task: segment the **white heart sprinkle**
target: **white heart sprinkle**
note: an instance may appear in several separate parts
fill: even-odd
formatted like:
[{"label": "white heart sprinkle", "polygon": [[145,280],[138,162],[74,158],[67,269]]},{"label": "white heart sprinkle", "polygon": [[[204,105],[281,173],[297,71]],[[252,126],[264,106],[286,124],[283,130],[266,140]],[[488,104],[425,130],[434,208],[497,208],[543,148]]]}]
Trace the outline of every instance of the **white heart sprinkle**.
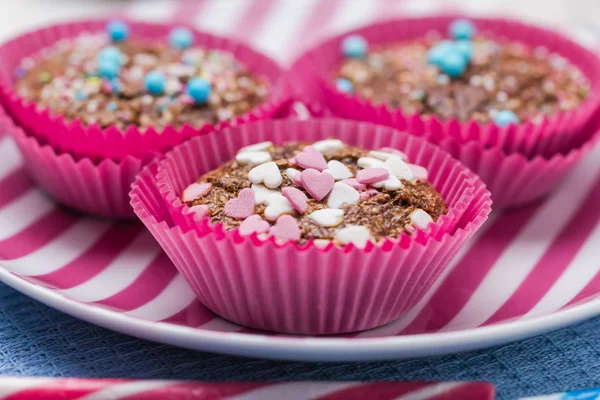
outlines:
[{"label": "white heart sprinkle", "polygon": [[255,197],[255,204],[262,204],[266,203],[267,199],[268,196],[273,194],[277,195],[282,194],[277,190],[272,190],[267,188],[263,185],[259,184],[252,184],[251,189],[253,190]]},{"label": "white heart sprinkle", "polygon": [[371,157],[381,160],[385,161],[386,160],[392,156],[398,156],[403,160],[407,159],[406,155],[403,153],[399,151],[396,154],[379,150],[373,150],[368,153]]},{"label": "white heart sprinkle", "polygon": [[335,238],[336,241],[341,244],[347,244],[352,243],[355,247],[363,249],[369,241],[373,241],[373,239],[369,229],[363,226],[351,225],[352,226],[347,226],[341,229],[336,233]]},{"label": "white heart sprinkle", "polygon": [[333,176],[336,181],[351,178],[354,176],[352,172],[346,165],[339,161],[335,160],[328,161],[328,168],[323,171],[328,172]]},{"label": "white heart sprinkle", "polygon": [[377,168],[375,167],[385,168],[384,166],[384,162],[375,158],[369,157],[362,157],[358,159],[357,163],[359,167],[364,169],[369,168]]},{"label": "white heart sprinkle", "polygon": [[413,211],[410,216],[411,224],[417,228],[421,229],[425,229],[429,224],[433,222],[432,217],[425,211],[421,209],[416,209],[418,210]]},{"label": "white heart sprinkle", "polygon": [[323,249],[328,246],[331,242],[330,240],[324,239],[315,239],[313,242],[314,246],[318,248]]},{"label": "white heart sprinkle", "polygon": [[264,183],[265,186],[272,189],[276,188],[280,186],[282,182],[282,177],[278,167],[276,163],[272,161],[259,165],[250,170],[248,174],[248,179],[253,183],[257,184]]},{"label": "white heart sprinkle", "polygon": [[294,177],[302,173],[298,170],[293,168],[287,168],[285,171],[285,173],[289,179],[293,181],[294,179]]},{"label": "white heart sprinkle", "polygon": [[247,146],[243,147],[239,149],[238,153],[247,152],[253,152],[264,151],[271,148],[273,145],[273,143],[269,141],[264,141],[266,142],[262,142]]},{"label": "white heart sprinkle", "polygon": [[268,162],[272,160],[271,154],[269,152],[259,151],[253,151],[251,152],[241,152],[236,155],[236,161],[243,165],[260,165]]},{"label": "white heart sprinkle", "polygon": [[413,171],[410,168],[399,156],[394,155],[385,160],[384,166],[390,173],[392,175],[400,179],[404,179],[408,181],[413,181],[415,178]]},{"label": "white heart sprinkle", "polygon": [[360,199],[360,195],[358,191],[350,186],[344,183],[336,182],[333,187],[333,188],[328,197],[327,202],[328,207],[334,209],[339,209],[344,204],[357,204]]},{"label": "white heart sprinkle", "polygon": [[387,179],[372,184],[370,185],[376,188],[383,188],[386,190],[397,190],[403,187],[404,186],[400,181],[400,180],[393,175],[390,175]]},{"label": "white heart sprinkle", "polygon": [[285,214],[293,213],[294,209],[290,202],[282,195],[278,194],[273,194],[268,196],[266,202],[268,205],[264,212],[266,219],[270,221],[276,221],[280,215]]},{"label": "white heart sprinkle", "polygon": [[311,218],[317,225],[324,227],[334,227],[338,225],[342,222],[344,215],[344,211],[337,209],[322,209],[313,212],[307,217]]},{"label": "white heart sprinkle", "polygon": [[324,153],[330,150],[341,148],[345,145],[344,144],[341,140],[335,139],[328,139],[324,140],[318,141],[312,144],[312,146],[316,148],[319,152]]}]

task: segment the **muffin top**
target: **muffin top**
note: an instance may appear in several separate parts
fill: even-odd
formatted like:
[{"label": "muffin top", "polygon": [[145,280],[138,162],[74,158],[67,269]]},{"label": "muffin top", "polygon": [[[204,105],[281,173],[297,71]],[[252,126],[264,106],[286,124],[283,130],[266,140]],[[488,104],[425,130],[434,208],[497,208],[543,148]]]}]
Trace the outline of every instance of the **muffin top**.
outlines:
[{"label": "muffin top", "polygon": [[201,216],[208,215],[213,223],[222,223],[227,230],[238,228],[241,235],[256,233],[275,236],[279,241],[293,240],[301,243],[314,238],[318,245],[333,242],[339,245],[351,243],[362,248],[369,241],[376,242],[386,237],[396,238],[403,232],[413,233],[415,228],[424,229],[448,210],[442,197],[427,180],[429,174],[425,168],[410,163],[401,151],[391,148],[370,151],[360,147],[345,144],[336,138],[313,143],[291,142],[276,147],[270,142],[259,143],[240,149],[235,159],[204,175],[184,190],[181,200]]},{"label": "muffin top", "polygon": [[265,77],[255,76],[229,52],[193,46],[193,33],[185,28],[175,28],[165,40],[154,41],[129,38],[129,26],[121,22],[113,22],[107,26],[107,33],[82,35],[70,41],[62,41],[42,52],[42,58],[36,62],[30,58],[24,59],[16,71],[16,88],[19,95],[71,120],[79,119],[85,124],[98,124],[102,127],[115,126],[122,129],[128,126],[163,128],[167,126],[180,127],[186,123],[196,128],[208,123],[216,123],[247,112],[266,100],[269,89],[268,81]]},{"label": "muffin top", "polygon": [[540,47],[533,48],[516,41],[500,41],[477,32],[476,26],[468,20],[457,20],[450,25],[450,39],[433,32],[421,38],[409,41],[370,47],[365,39],[356,35],[347,37],[341,45],[345,58],[333,73],[338,90],[356,94],[377,104],[383,104],[402,109],[403,113],[437,117],[442,120],[455,119],[463,122],[472,120],[482,123],[494,122],[500,126],[531,120],[535,123],[541,122],[543,116],[574,109],[584,102],[589,92],[589,85],[581,71],[557,54],[551,54],[546,48]]}]

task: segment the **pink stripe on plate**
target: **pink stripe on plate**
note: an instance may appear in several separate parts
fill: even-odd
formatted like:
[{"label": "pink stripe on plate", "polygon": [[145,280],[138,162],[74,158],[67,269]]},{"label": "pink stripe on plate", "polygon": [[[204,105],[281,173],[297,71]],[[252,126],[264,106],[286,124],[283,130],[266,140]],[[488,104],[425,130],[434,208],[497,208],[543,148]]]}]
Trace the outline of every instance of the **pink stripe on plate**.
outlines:
[{"label": "pink stripe on plate", "polygon": [[450,273],[432,297],[428,304],[412,323],[403,330],[401,334],[421,333],[425,331],[437,331],[446,325],[456,316],[471,297],[473,293],[502,254],[537,210],[534,206],[508,213],[493,221],[493,225],[487,229],[471,247],[459,263]]},{"label": "pink stripe on plate", "polygon": [[195,400],[212,400],[227,399],[241,394],[250,393],[255,389],[259,388],[268,387],[270,383],[202,383],[200,391],[199,384],[195,382],[186,383],[182,382],[160,388],[158,388],[127,396],[122,398],[124,400],[169,400],[167,399],[180,400],[186,399]]},{"label": "pink stripe on plate", "polygon": [[171,281],[177,273],[176,269],[166,255],[167,254],[161,252],[159,256],[151,263],[133,283],[120,292],[106,299],[96,302],[98,304],[122,311],[130,311],[140,307],[149,302],[159,295],[162,291]]},{"label": "pink stripe on plate", "polygon": [[84,253],[72,262],[53,272],[48,274],[36,277],[37,279],[45,282],[59,289],[69,289],[85,283],[108,267],[112,261],[120,255],[142,230],[143,226],[136,224],[128,224],[122,223],[113,226],[90,248]]},{"label": "pink stripe on plate", "polygon": [[597,205],[600,194],[600,179],[595,187],[570,222],[555,239],[551,246],[545,253],[528,276],[506,303],[491,317],[486,321],[484,325],[495,323],[512,317],[516,314],[523,315],[529,311],[542,299],[570,264],[584,243],[588,240],[589,236],[596,227],[600,220],[600,209]]},{"label": "pink stripe on plate", "polygon": [[194,299],[186,308],[174,315],[159,322],[168,323],[193,327],[199,327],[219,318],[204,306],[200,302],[198,299]]},{"label": "pink stripe on plate", "polygon": [[0,259],[5,260],[11,260],[26,256],[48,244],[78,221],[79,217],[77,215],[60,210],[53,210],[44,216],[35,223],[15,235],[0,242]]},{"label": "pink stripe on plate", "polygon": [[359,400],[372,398],[374,390],[377,390],[377,400],[391,400],[396,399],[400,396],[409,393],[414,392],[423,388],[433,385],[433,383],[427,382],[407,382],[402,385],[399,385],[395,383],[381,382],[382,383],[366,383],[362,385],[348,388],[326,396],[319,397],[319,400]]},{"label": "pink stripe on plate", "polygon": [[28,191],[33,185],[25,170],[25,168],[21,167],[9,174],[0,181],[0,207],[2,207],[13,201]]},{"label": "pink stripe on plate", "polygon": [[[54,379],[43,383],[38,386],[31,387],[12,394],[6,397],[0,397],[3,400],[71,400],[80,399],[85,396],[92,394],[98,391],[124,382],[123,380],[111,379],[102,380],[92,379],[67,378],[65,379]],[[15,378],[16,382],[20,379]]]}]

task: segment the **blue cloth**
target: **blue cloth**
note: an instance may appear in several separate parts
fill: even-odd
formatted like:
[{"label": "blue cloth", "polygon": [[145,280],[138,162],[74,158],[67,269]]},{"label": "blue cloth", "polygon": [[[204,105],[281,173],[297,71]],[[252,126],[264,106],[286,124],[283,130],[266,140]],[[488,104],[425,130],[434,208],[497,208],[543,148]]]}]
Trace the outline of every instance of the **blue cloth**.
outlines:
[{"label": "blue cloth", "polygon": [[497,387],[499,399],[509,399],[600,386],[600,317],[572,327],[538,337],[491,349],[423,359],[377,362],[345,363],[307,363],[285,362],[243,358],[191,351],[136,339],[85,323],[35,301],[0,283],[0,375],[50,376],[55,377],[92,377],[217,380],[481,380],[493,382]]}]

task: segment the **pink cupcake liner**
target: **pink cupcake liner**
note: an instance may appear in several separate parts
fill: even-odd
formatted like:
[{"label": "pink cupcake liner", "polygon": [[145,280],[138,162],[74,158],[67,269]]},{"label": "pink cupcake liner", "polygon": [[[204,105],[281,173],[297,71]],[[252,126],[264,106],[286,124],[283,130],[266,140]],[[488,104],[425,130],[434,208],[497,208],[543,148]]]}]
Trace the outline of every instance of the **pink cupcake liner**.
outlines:
[{"label": "pink cupcake liner", "polygon": [[77,210],[87,213],[105,217],[120,218],[131,218],[135,216],[129,202],[128,192],[135,177],[147,160],[141,160],[134,157],[127,157],[119,162],[107,159],[95,165],[88,157],[77,161],[70,153],[59,153],[50,146],[40,144],[36,138],[29,136],[20,128],[14,125],[8,116],[0,116],[0,126],[9,130],[16,142],[24,158],[25,166],[33,180],[52,197],[59,202]]},{"label": "pink cupcake liner", "polygon": [[491,147],[498,148],[507,153],[519,152],[527,156],[544,155],[548,156],[560,152],[566,152],[578,138],[581,128],[600,104],[600,60],[590,51],[555,32],[509,20],[472,18],[480,31],[502,39],[516,40],[531,46],[542,46],[564,57],[581,70],[591,84],[589,98],[575,110],[546,117],[538,125],[529,120],[515,126],[501,128],[493,124],[479,124],[473,121],[464,123],[456,120],[441,121],[436,117],[423,117],[419,115],[406,115],[399,109],[392,109],[385,105],[375,105],[367,100],[337,91],[332,81],[333,70],[343,59],[340,49],[342,40],[350,34],[360,34],[373,44],[394,42],[422,37],[431,30],[446,33],[450,24],[458,16],[439,16],[430,18],[401,19],[377,23],[334,37],[299,58],[286,74],[286,84],[304,100],[319,101],[326,105],[336,115],[390,126],[419,135],[433,134],[440,139],[450,137],[459,142],[477,141],[487,148]]},{"label": "pink cupcake liner", "polygon": [[[154,152],[163,152],[193,136],[219,128],[251,121],[272,118],[289,101],[276,83],[281,73],[280,67],[272,60],[249,47],[236,41],[198,32],[190,27],[194,35],[194,43],[199,46],[231,52],[254,73],[267,78],[271,84],[272,92],[267,101],[247,114],[219,124],[215,126],[208,124],[198,129],[187,125],[177,129],[170,126],[158,131],[151,127],[143,130],[134,126],[121,130],[115,127],[102,129],[98,124],[86,125],[79,120],[70,121],[48,109],[43,109],[19,96],[14,89],[14,72],[24,58],[30,57],[35,60],[48,48],[63,40],[68,40],[85,33],[102,32],[108,20],[85,20],[47,27],[22,35],[7,42],[0,47],[0,96],[5,107],[14,119],[29,132],[62,152],[99,159],[111,158],[121,161],[131,155],[141,159]],[[165,41],[171,28],[185,24],[153,24],[129,21],[133,38]]]},{"label": "pink cupcake liner", "polygon": [[[291,242],[279,244],[272,238],[263,242],[256,235],[241,237],[237,230],[224,231],[221,225],[212,225],[203,220],[204,229],[184,229],[174,222],[164,198],[163,186],[157,179],[165,163],[165,159],[152,161],[137,177],[130,194],[134,211],[156,238],[203,304],[222,317],[243,325],[271,331],[299,334],[336,334],[367,329],[387,323],[406,312],[419,301],[456,253],[483,223],[491,211],[489,191],[467,168],[463,177],[473,185],[473,196],[456,222],[453,232],[440,234],[438,238],[428,235],[403,235],[395,241],[387,240],[381,245],[370,244],[363,250],[350,245],[343,248],[332,245],[320,249],[311,242],[301,245]],[[335,120],[262,122],[195,139],[177,148],[189,148],[209,137],[214,140],[209,153],[215,153],[212,163],[227,159],[241,146],[272,135],[274,126],[281,125],[270,138],[274,141],[325,138],[334,128],[337,136],[350,143],[378,148],[385,140],[408,152],[416,162],[439,150],[417,138],[401,133],[388,134],[391,129]],[[434,175],[444,178],[458,163],[445,154],[445,161]],[[207,170],[216,166],[201,161],[196,170]],[[175,157],[176,150],[167,157]]]},{"label": "pink cupcake liner", "polygon": [[448,205],[448,213],[441,216],[435,224],[430,224],[427,230],[419,232],[416,236],[420,239],[426,235],[436,237],[452,231],[473,197],[474,185],[470,178],[470,172],[457,163],[451,163],[447,154],[421,140],[408,136],[396,136],[394,129],[338,120],[313,120],[305,123],[291,123],[284,121],[271,121],[232,128],[221,132],[217,137],[207,135],[193,139],[176,148],[165,157],[159,168],[158,184],[175,223],[185,230],[194,229],[202,233],[207,229],[206,224],[198,224],[198,216],[180,201],[180,196],[185,188],[203,174],[234,158],[238,149],[244,146],[269,140],[277,144],[289,141],[317,141],[333,135],[346,143],[359,145],[368,148],[397,147],[407,154],[411,161],[426,168],[429,172],[429,179],[438,190]]}]

